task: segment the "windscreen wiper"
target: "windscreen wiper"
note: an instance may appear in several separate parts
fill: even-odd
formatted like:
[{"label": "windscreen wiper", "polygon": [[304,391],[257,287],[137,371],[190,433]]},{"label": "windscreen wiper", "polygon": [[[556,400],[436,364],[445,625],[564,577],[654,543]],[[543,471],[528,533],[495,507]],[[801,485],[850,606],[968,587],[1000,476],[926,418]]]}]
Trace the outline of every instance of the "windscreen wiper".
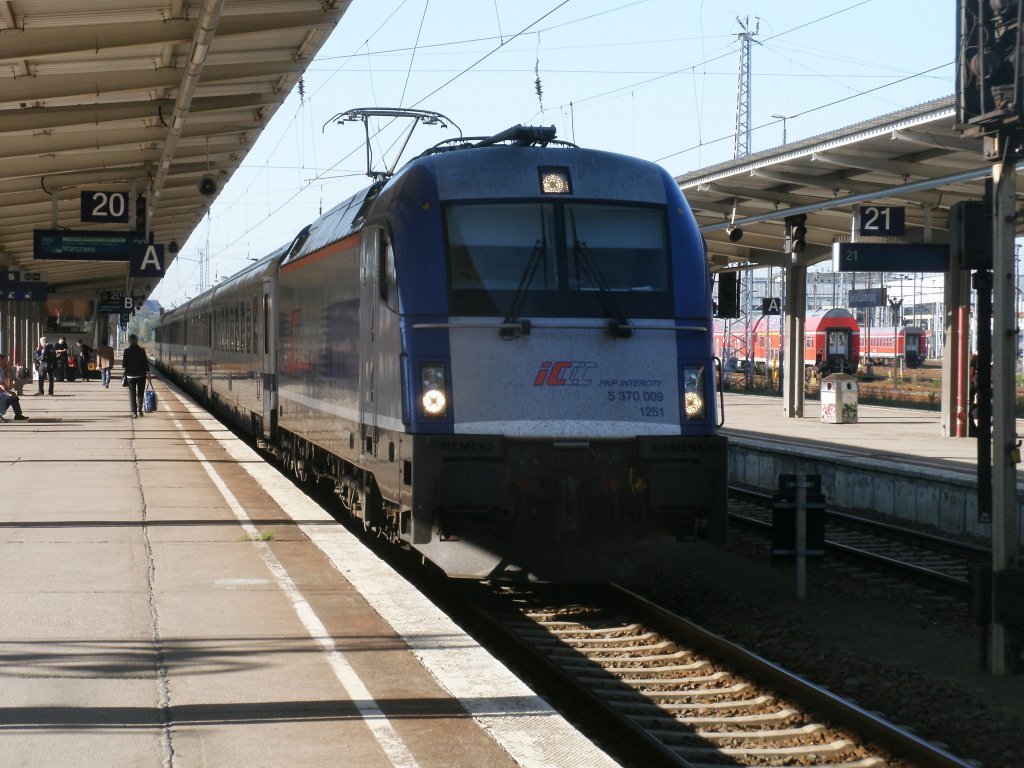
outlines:
[{"label": "windscreen wiper", "polygon": [[541,237],[535,241],[534,248],[526,264],[511,304],[505,316],[499,331],[501,338],[507,340],[513,339],[523,335],[531,335],[531,322],[527,319],[518,319],[528,289],[548,247],[543,210],[542,208],[540,212]]},{"label": "windscreen wiper", "polygon": [[616,301],[604,277],[592,256],[586,242],[579,239],[574,211],[569,210],[574,239],[573,252],[585,272],[597,289],[599,299],[609,319],[607,331],[613,338],[628,338],[633,335],[633,331],[628,320]]}]

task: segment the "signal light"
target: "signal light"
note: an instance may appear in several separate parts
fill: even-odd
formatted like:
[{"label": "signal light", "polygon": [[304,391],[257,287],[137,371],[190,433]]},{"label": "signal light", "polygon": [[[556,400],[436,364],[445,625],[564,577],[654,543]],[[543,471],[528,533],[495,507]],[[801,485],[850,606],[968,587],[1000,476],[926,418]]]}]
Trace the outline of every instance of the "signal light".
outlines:
[{"label": "signal light", "polygon": [[740,318],[740,284],[738,272],[718,272],[718,301],[715,316],[721,318]]},{"label": "signal light", "polygon": [[806,221],[807,217],[805,213],[796,215],[785,217],[786,239],[786,253],[800,253],[804,251],[806,247],[806,238],[807,232]]},{"label": "signal light", "polygon": [[134,202],[135,208],[135,225],[137,230],[144,230],[146,223],[147,197],[143,195],[137,195]]},{"label": "signal light", "polygon": [[953,256],[961,269],[974,270],[993,269],[993,233],[992,206],[990,198],[986,195],[985,199],[958,201],[949,208],[950,241],[953,247]]},{"label": "signal light", "polygon": [[963,130],[970,126],[979,126],[983,132],[1018,122],[1024,111],[1021,95],[1024,82],[1018,60],[1022,42],[1022,16],[1020,3],[1016,0],[958,0],[957,32],[956,110],[958,127]]}]

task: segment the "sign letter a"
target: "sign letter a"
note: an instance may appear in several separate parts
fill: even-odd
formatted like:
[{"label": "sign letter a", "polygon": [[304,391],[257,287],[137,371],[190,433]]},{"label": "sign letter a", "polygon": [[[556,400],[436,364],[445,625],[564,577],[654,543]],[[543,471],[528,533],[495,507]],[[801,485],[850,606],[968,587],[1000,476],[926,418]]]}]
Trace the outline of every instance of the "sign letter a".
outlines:
[{"label": "sign letter a", "polygon": [[151,244],[147,246],[147,247],[140,266],[140,270],[145,270],[148,268],[154,269],[159,272],[162,271],[162,265],[160,260],[158,257],[155,245]]}]

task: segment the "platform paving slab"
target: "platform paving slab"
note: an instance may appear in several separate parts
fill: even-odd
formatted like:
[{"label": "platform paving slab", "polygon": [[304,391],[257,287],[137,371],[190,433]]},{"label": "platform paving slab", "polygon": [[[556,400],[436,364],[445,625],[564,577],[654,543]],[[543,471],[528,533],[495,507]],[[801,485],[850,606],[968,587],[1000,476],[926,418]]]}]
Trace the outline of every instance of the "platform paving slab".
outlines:
[{"label": "platform paving slab", "polygon": [[[0,424],[0,461],[5,485],[0,524],[0,767],[29,765],[120,766],[389,766],[401,764],[463,768],[518,764],[494,737],[496,730],[515,731],[520,698],[537,708],[528,695],[487,703],[501,729],[470,716],[481,703],[454,697],[396,630],[339,570],[337,561],[312,543],[307,532],[338,528],[312,512],[287,510],[253,478],[246,464],[262,463],[253,453],[240,457],[224,446],[231,435],[177,404],[160,383],[162,409],[142,419],[129,419],[127,397],[120,388],[79,383],[59,386],[58,397],[24,397],[30,421]],[[187,442],[187,435],[259,531],[272,530],[270,541],[252,541]],[[329,643],[373,696],[366,700],[341,683],[324,643]],[[522,765],[612,765],[611,761],[532,758],[545,754],[539,743]],[[435,635],[432,646],[467,653],[473,645],[453,626],[450,641]],[[374,734],[384,718],[407,751],[398,753]],[[319,618],[321,630],[311,633],[303,611]],[[550,731],[554,739],[569,733],[562,725]],[[281,590],[282,572],[295,594]],[[555,724],[556,717],[544,710],[540,716]],[[380,714],[367,719],[368,705]]]}]

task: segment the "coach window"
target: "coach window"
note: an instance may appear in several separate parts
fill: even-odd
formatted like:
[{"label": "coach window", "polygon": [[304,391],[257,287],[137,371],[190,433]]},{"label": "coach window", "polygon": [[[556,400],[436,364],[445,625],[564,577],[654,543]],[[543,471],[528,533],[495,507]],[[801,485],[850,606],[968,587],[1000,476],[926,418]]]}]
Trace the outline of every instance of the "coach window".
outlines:
[{"label": "coach window", "polygon": [[262,325],[264,330],[263,337],[263,354],[269,354],[270,350],[270,304],[269,297],[264,293],[263,300],[263,304]]},{"label": "coach window", "polygon": [[251,340],[252,319],[251,304],[247,301],[243,299],[242,304],[244,315],[244,333],[241,352],[246,353],[251,353],[252,349]]},{"label": "coach window", "polygon": [[250,353],[257,353],[259,349],[258,330],[259,306],[259,297],[254,295],[251,299],[250,313],[251,323],[251,330]]}]

